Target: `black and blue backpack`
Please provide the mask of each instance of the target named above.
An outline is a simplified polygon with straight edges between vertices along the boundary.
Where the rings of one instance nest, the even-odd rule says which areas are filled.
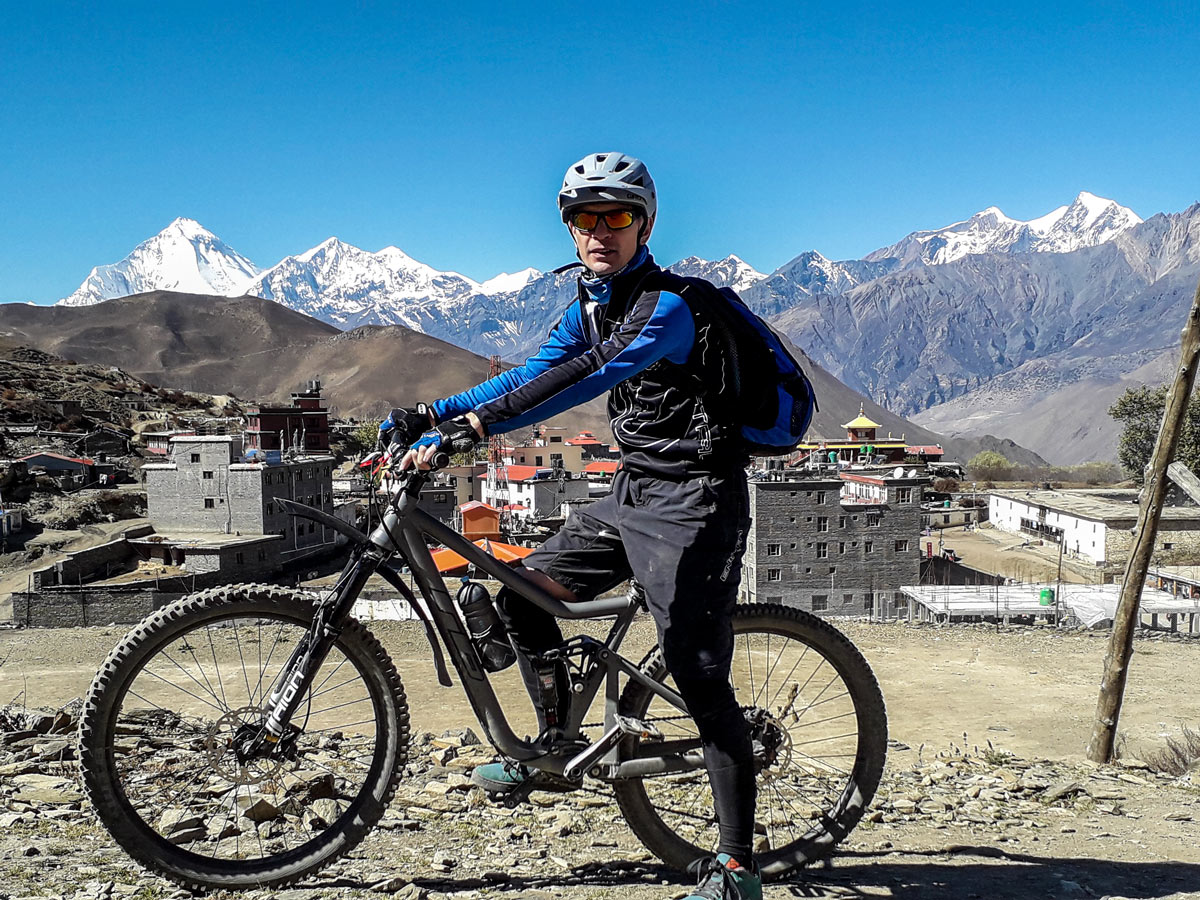
[[[790,454],[807,431],[814,411],[819,409],[812,384],[779,335],[747,306],[730,287],[717,288],[705,279],[681,276],[662,270],[642,290],[664,290],[679,294],[691,302],[699,301],[719,328],[724,339],[726,373],[724,378],[713,378],[714,382],[729,385],[718,401],[735,422],[739,422],[747,452],[758,457]]]

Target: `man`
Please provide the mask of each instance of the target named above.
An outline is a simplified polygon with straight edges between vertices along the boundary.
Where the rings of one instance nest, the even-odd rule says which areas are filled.
[[[608,390],[611,427],[623,454],[611,494],[572,516],[562,531],[525,559],[523,574],[566,603],[590,599],[633,576],[642,586],[659,632],[664,659],[699,729],[720,827],[719,854],[704,867],[694,900],[761,899],[761,882],[752,858],[755,792],[752,750],[746,724],[728,681],[732,642],[731,613],[735,602],[748,522],[745,454],[738,426],[720,403],[712,377],[717,354],[723,353],[708,313],[677,294],[643,287],[660,271],[646,248],[657,218],[655,186],[643,162],[620,153],[596,153],[569,167],[557,200],[585,271],[579,282],[579,302],[570,305],[536,354],[524,364],[469,390],[414,410],[395,410],[382,427],[410,439],[414,426],[437,426],[419,437],[399,464],[426,466],[439,447],[459,447],[545,420]],[[497,596],[537,711],[543,739],[553,741],[566,704],[567,678],[561,663],[537,666],[529,657],[560,644],[563,636],[554,618],[506,588]],[[511,762],[476,768],[472,781],[494,792],[508,790],[538,774]]]

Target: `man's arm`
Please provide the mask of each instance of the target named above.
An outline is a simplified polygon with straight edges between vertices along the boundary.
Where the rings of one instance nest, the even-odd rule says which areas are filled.
[[[638,299],[626,320],[606,341],[534,374],[503,392],[483,399],[473,410],[489,434],[504,433],[547,419],[605,392],[661,359],[684,363],[693,347],[695,332],[694,322],[686,302],[678,295],[666,292],[648,292]]]
[[[470,412],[482,405],[511,393],[551,368],[577,356],[587,350],[589,345],[580,320],[580,303],[573,303],[563,314],[537,352],[521,366],[515,367],[463,392],[434,402],[432,408],[435,420],[439,423],[455,416]]]

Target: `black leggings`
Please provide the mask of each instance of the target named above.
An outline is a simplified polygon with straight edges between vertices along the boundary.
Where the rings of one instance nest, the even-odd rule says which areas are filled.
[[[755,786],[753,753],[746,720],[737,702],[726,673],[675,678],[676,684],[697,726],[710,779],[720,834],[718,850],[747,865],[752,857],[755,807]],[[524,656],[545,651],[562,643],[563,635],[555,618],[508,588],[503,588],[497,598],[500,611],[508,626],[515,646]],[[675,671],[685,667],[676,663]]]

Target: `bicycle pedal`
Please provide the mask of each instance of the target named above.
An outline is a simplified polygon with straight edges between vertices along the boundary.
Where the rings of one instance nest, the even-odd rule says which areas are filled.
[[[517,786],[503,794],[500,798],[506,808],[512,809],[528,801],[529,796],[535,788],[535,785],[531,779],[523,784]]]
[[[653,724],[630,717],[617,715],[616,724],[622,733],[638,737],[643,740],[652,741],[659,741],[664,739],[660,730]]]

